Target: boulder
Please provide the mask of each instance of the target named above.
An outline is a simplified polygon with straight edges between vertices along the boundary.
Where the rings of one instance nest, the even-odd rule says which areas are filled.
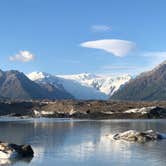
[[[114,140],[123,140],[133,142],[144,142],[157,140],[162,139],[166,139],[166,134],[162,134],[154,131],[153,130],[149,130],[142,132],[134,130],[129,130],[121,133],[119,133],[112,135],[106,135],[110,138]]]
[[[22,164],[20,165],[28,165],[31,161],[33,157],[27,157],[25,158],[0,158],[0,166],[5,166],[18,165],[15,163],[17,163],[21,162]]]
[[[20,145],[12,144],[1,142],[0,143],[0,158],[18,158],[16,157],[22,158],[33,157],[34,153],[32,147],[29,145]]]

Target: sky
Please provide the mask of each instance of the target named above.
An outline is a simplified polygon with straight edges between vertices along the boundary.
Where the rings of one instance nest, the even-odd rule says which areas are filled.
[[[98,74],[128,74],[135,75],[152,68],[166,59],[166,47],[165,43],[166,35],[166,0],[69,0],[71,1],[63,0],[0,0],[0,69],[5,70],[10,70],[12,69],[21,71],[25,73],[29,73],[33,71],[41,71],[53,74],[72,74],[84,72]]]

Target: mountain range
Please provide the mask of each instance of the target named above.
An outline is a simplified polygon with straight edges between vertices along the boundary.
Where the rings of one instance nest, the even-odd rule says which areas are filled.
[[[54,85],[55,87],[59,85],[63,86],[66,91],[67,91],[75,97],[75,99],[87,100],[92,99],[98,99],[105,100],[109,99],[112,94],[119,89],[121,85],[125,84],[127,82],[131,79],[131,76],[127,75],[117,76],[118,77],[113,76],[93,75],[95,74],[86,73],[71,75],[57,75],[57,76],[46,73],[40,72],[33,72],[29,74],[28,73],[28,78],[37,83],[42,84],[48,83]]]
[[[166,61],[165,61],[159,65],[152,70],[147,72],[142,73],[133,79],[130,75],[113,76],[97,75],[87,73],[68,75],[54,75],[42,72],[33,72],[26,75],[23,73],[15,70],[5,71],[0,70],[0,99],[15,99],[19,100],[40,99],[67,99],[90,100],[109,100],[107,99],[116,100],[144,101],[165,100],[166,98]]]
[[[128,75],[125,75],[116,77],[106,76],[99,76],[87,73],[78,74],[74,75],[61,75],[57,76],[42,72],[33,72],[27,75],[21,72],[15,70],[5,71],[0,70],[0,99],[11,99],[18,100],[41,99],[65,99],[94,100],[105,100],[109,99],[112,94],[120,88],[120,86],[124,84],[132,78]]]

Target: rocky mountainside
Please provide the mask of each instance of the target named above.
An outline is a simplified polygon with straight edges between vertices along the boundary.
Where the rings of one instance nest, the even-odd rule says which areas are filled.
[[[114,94],[111,98],[111,99],[120,100],[124,100],[141,101],[145,101],[162,100],[166,100],[166,61],[165,61],[152,70],[148,72],[143,73],[138,76],[134,79],[131,80]]]
[[[12,70],[8,71],[4,71],[0,70],[0,94],[1,98],[17,99],[21,100],[30,99],[64,99],[73,98],[72,95],[71,95],[63,89],[64,88],[58,87],[58,88],[48,84],[38,84],[32,81],[26,76],[22,73],[18,71]]]
[[[33,72],[27,75],[31,80],[32,80],[38,83],[49,83],[55,86],[60,85],[62,85],[66,91],[67,91],[71,94],[77,99],[98,99],[105,100],[107,99],[124,84],[130,80],[132,76],[127,75],[119,76],[120,77],[104,76],[100,76],[87,73],[78,74],[72,75],[61,75],[55,76],[47,73],[39,72]]]

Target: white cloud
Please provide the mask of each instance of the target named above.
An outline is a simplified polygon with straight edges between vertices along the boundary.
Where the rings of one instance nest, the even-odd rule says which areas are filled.
[[[165,60],[166,60],[166,51],[157,51],[155,52],[146,52],[142,54],[149,62],[150,67],[152,68]]]
[[[90,41],[82,43],[81,44],[82,47],[84,47],[98,49],[103,50],[114,55],[115,56],[122,57],[128,54],[132,51],[133,51],[136,45],[134,42],[129,41],[125,40],[113,39],[104,39],[102,40]]]
[[[158,51],[154,52],[147,52],[143,54],[144,56],[149,57],[155,57],[160,59],[161,58],[166,58],[166,51]]]
[[[9,59],[11,61],[17,61],[24,62],[28,62],[33,60],[35,56],[33,54],[28,51],[24,51],[26,50],[22,51],[21,51],[17,54],[13,56],[10,56]]]
[[[104,32],[112,30],[111,26],[103,25],[93,25],[91,28],[93,32]]]
[[[135,66],[119,66],[121,65],[117,66],[110,65],[109,65],[102,66],[102,69],[111,70],[135,70],[139,68]]]

